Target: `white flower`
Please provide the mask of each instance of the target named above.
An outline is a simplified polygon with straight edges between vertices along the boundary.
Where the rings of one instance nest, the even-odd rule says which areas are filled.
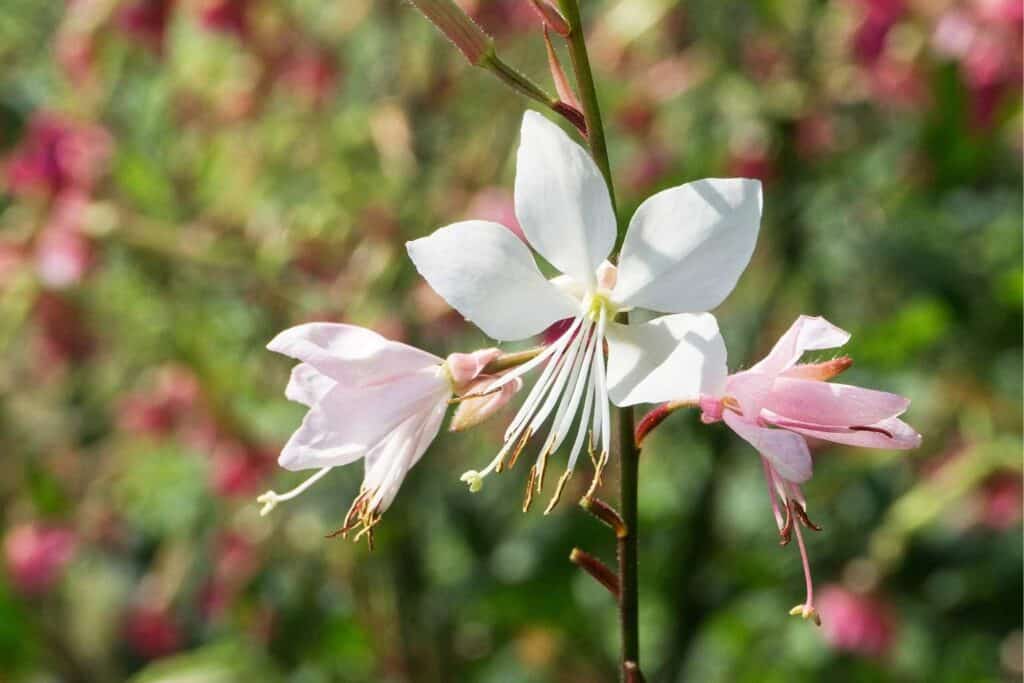
[[[746,179],[705,179],[665,190],[647,199],[632,217],[617,268],[606,261],[616,241],[616,221],[606,184],[590,156],[557,126],[530,110],[523,118],[515,181],[515,213],[530,246],[562,274],[549,280],[542,275],[528,247],[504,226],[484,220],[453,223],[407,245],[410,256],[425,279],[450,304],[492,338],[509,341],[534,336],[558,320],[573,319],[566,332],[534,359],[505,375],[488,388],[493,391],[544,363],[543,371],[506,432],[504,446],[483,472],[468,471],[462,478],[477,490],[484,476],[502,469],[553,414],[551,426],[529,480],[527,505],[535,482],[539,492],[548,456],[561,446],[575,421],[578,425],[569,453],[568,465],[552,501],[552,506],[577,462],[589,426],[599,451],[590,450],[597,469],[595,486],[610,449],[609,399],[620,406],[698,396],[721,389],[726,376],[725,349],[714,316],[704,312],[717,306],[731,291],[750,258],[756,241],[762,204],[760,182]],[[615,314],[637,308],[669,314],[641,324],[616,324]]]
[[[364,459],[365,475],[361,488],[339,532],[343,534],[358,528],[356,538],[370,533],[383,511],[389,507],[409,470],[417,463],[438,432],[456,384],[444,360],[429,353],[398,342],[390,341],[367,329],[345,324],[309,323],[285,330],[268,344],[269,349],[302,361],[293,369],[285,396],[309,407],[308,413],[279,456],[279,464],[289,470],[318,469],[312,477],[284,495],[269,491],[257,500],[265,505],[260,514],[267,514],[278,502],[293,499],[335,467]]]

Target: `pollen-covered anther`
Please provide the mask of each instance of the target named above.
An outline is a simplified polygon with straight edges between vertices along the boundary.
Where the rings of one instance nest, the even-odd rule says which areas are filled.
[[[572,470],[566,470],[558,480],[555,491],[544,511],[545,515],[549,514],[560,501],[563,491],[572,474]]]
[[[340,536],[344,539],[348,538],[348,533],[357,530],[352,542],[357,542],[365,535],[369,548],[373,551],[373,529],[380,521],[382,516],[380,512],[370,506],[371,502],[377,491],[370,489],[362,489],[351,505],[340,528],[326,536],[326,538],[334,538]]]
[[[784,524],[779,528],[780,544],[781,546],[785,546],[789,544],[792,539],[793,521],[794,517],[792,511],[792,501],[791,504],[785,506],[786,514]]]
[[[816,531],[821,531],[823,528],[813,523],[809,518],[804,507],[796,501],[790,500],[790,506],[793,512],[793,513],[804,527]]]
[[[534,485],[537,474],[536,466],[531,466],[529,471],[525,489],[524,499],[522,507],[522,512],[527,513],[531,505],[534,494]]]
[[[595,467],[595,471],[590,485],[584,497],[589,498],[593,497],[602,483],[602,477],[604,468],[608,461],[608,454],[603,451],[600,455],[595,457],[592,452],[591,455]]]
[[[507,467],[510,469],[515,465],[520,454],[534,433],[528,427],[514,448]]]

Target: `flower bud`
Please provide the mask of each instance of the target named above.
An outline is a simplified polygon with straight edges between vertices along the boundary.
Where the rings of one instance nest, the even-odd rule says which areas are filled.
[[[568,22],[558,10],[546,0],[531,0],[531,4],[540,16],[547,27],[564,37],[570,36],[571,28]]]
[[[462,431],[477,426],[501,410],[521,388],[523,384],[521,379],[516,379],[492,393],[462,400],[452,418],[450,425],[450,431]],[[486,385],[494,380],[489,378],[476,383],[480,390],[485,389]],[[476,387],[471,387],[467,393],[472,394]]]
[[[434,24],[463,54],[472,65],[479,65],[493,49],[493,40],[452,0],[410,0],[412,4]]]
[[[445,362],[448,372],[456,389],[463,390],[480,375],[484,368],[501,354],[500,350],[496,348],[489,348],[468,353],[454,353],[448,356]]]

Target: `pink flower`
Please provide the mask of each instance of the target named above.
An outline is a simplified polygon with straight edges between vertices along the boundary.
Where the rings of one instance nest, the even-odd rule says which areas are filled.
[[[89,192],[105,170],[111,153],[112,142],[108,133],[98,126],[74,121],[49,113],[37,113],[30,122],[26,136],[7,161],[6,176],[7,186],[13,194],[43,193],[52,196],[71,188]]]
[[[834,649],[874,658],[882,657],[890,651],[896,636],[896,621],[893,613],[887,604],[874,597],[851,591],[839,585],[828,585],[821,592],[818,609],[823,618],[823,636]]]
[[[499,352],[493,348],[469,354],[453,354],[447,361],[411,346],[387,339],[367,329],[346,324],[310,323],[287,329],[269,343],[268,349],[301,361],[293,370],[285,395],[290,399],[310,407],[304,420],[280,453],[279,464],[289,470],[317,469],[306,481],[283,495],[270,490],[258,498],[264,515],[281,502],[295,498],[333,468],[363,460],[366,473],[359,493],[352,505],[339,532],[356,531],[356,540],[365,534],[372,544],[372,529],[394,499],[408,472],[421,458],[437,434],[453,392],[464,390]]]
[[[807,581],[807,601],[794,610],[806,618],[816,617],[809,566],[800,526],[817,529],[807,516],[805,500],[799,485],[811,477],[812,463],[806,437],[869,448],[908,449],[920,445],[921,436],[898,417],[908,408],[909,400],[899,395],[825,381],[848,368],[852,362],[847,356],[812,364],[798,364],[803,352],[841,347],[851,335],[820,317],[801,316],[780,339],[766,357],[749,369],[729,376],[719,393],[699,398],[703,422],[711,423],[723,420],[731,429],[757,449],[762,458],[774,514],[783,544],[787,544],[795,530]]]
[[[75,534],[69,529],[45,526],[35,523],[28,523],[16,527],[9,532],[4,541],[4,554],[9,577],[16,590],[27,595],[38,595],[46,592],[59,580],[66,566],[74,556],[77,544]]]

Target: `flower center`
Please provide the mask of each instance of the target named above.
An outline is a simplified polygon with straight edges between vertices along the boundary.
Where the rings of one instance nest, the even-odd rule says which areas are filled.
[[[607,290],[600,289],[596,292],[588,295],[584,298],[582,307],[585,315],[592,321],[596,323],[600,318],[602,311],[606,313],[606,320],[613,320],[619,309],[617,305],[613,303]]]

